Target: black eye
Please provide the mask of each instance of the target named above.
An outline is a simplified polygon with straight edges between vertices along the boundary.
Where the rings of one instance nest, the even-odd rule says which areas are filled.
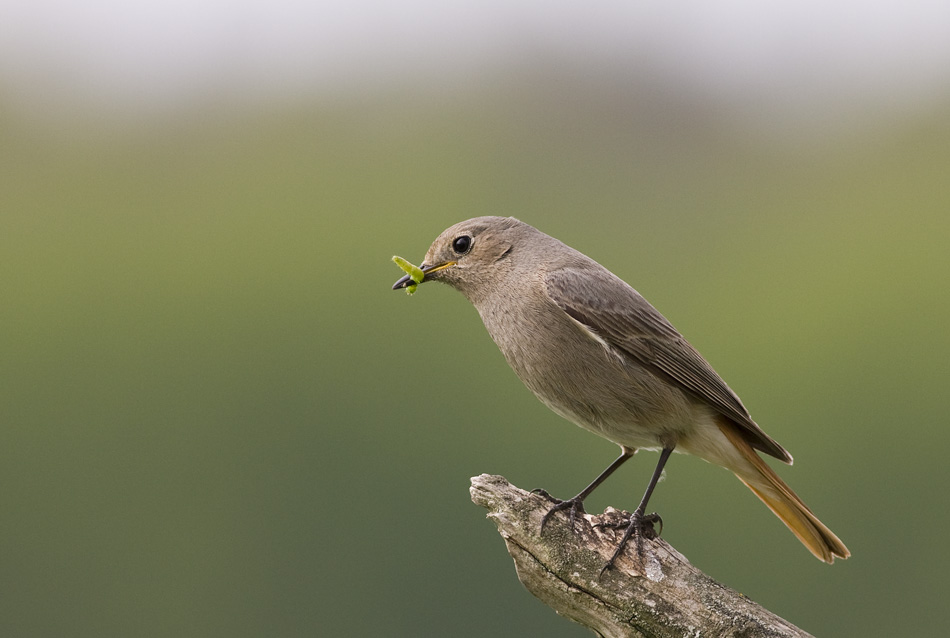
[[[452,244],[452,248],[457,254],[461,255],[466,253],[470,250],[472,243],[472,237],[468,235],[461,235],[453,240]]]

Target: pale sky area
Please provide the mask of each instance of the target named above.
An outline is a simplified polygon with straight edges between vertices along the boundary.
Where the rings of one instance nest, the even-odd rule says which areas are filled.
[[[239,96],[316,94],[360,90],[411,80],[441,80],[483,69],[492,70],[548,56],[565,64],[644,69],[727,102],[737,95],[759,95],[775,106],[802,103],[808,108],[844,108],[855,102],[885,110],[907,110],[950,97],[950,2],[911,0],[896,1],[748,0],[662,2],[556,2],[383,0],[238,2],[222,0],[4,0],[0,5],[0,93],[6,102],[27,106],[64,98],[108,104],[113,108],[174,107],[221,90]]]

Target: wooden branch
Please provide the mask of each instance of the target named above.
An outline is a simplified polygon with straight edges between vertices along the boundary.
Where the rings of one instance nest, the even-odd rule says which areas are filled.
[[[565,512],[554,515],[540,535],[541,517],[552,507],[549,500],[511,485],[504,477],[485,474],[472,478],[471,495],[473,502],[489,510],[488,518],[494,521],[514,561],[518,577],[530,592],[557,612],[605,637],[743,636],[760,638],[798,638],[811,636],[741,594],[713,580],[694,567],[678,552],[662,539],[644,540],[642,562],[638,560],[632,546],[617,560],[615,567],[600,576],[601,570],[615,549],[624,530],[592,527],[597,523],[620,520],[622,513],[609,507],[603,515],[578,516],[572,531]]]

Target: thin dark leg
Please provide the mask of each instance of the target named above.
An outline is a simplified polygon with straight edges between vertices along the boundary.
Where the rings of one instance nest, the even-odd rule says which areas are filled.
[[[563,510],[570,510],[569,519],[572,530],[577,513],[584,514],[583,502],[597,487],[634,454],[636,450],[628,448],[622,446],[622,454],[593,481],[576,496],[566,501],[560,501],[551,497],[545,490],[535,490],[533,491],[557,502],[543,517],[541,525],[542,532],[549,518],[556,512]]]
[[[664,448],[661,453],[660,458],[647,488],[640,503],[631,516],[628,526],[616,550],[603,569],[600,574],[612,567],[614,562],[620,555],[631,536],[635,536],[635,541],[638,557],[641,553],[642,549],[641,543],[644,523],[649,524],[652,531],[652,522],[660,518],[654,514],[648,516],[644,515],[649,500],[662,474],[663,469],[674,448]]]

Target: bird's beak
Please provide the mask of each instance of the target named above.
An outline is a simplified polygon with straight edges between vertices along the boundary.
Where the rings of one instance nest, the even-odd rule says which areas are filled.
[[[430,274],[449,267],[453,266],[458,262],[450,261],[436,265],[432,265],[422,264],[420,267],[424,274],[423,280],[419,283],[423,283],[430,280],[429,277]],[[408,274],[407,274],[395,282],[392,288],[394,290],[402,289],[415,283]]]

